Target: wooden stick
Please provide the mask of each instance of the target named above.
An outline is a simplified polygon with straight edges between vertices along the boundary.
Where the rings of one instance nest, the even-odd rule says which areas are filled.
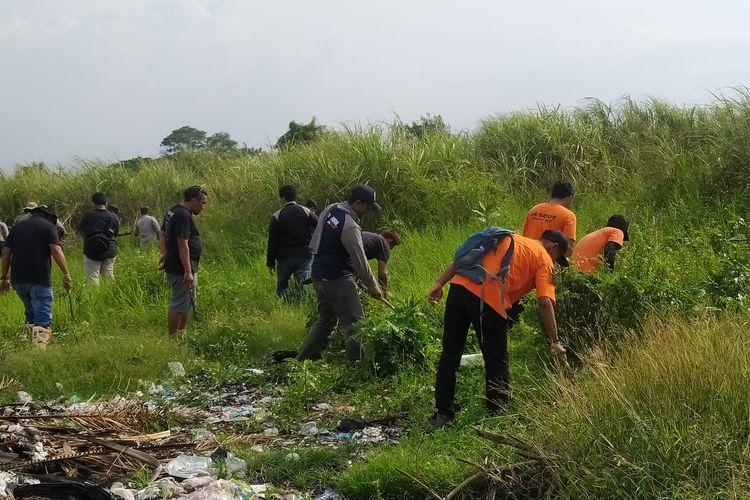
[[[472,483],[477,480],[482,478],[484,476],[484,472],[479,472],[466,479],[447,495],[444,500],[451,500],[457,496],[464,488]]]

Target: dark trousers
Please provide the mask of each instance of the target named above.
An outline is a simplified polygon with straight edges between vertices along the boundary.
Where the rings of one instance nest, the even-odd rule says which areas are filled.
[[[296,357],[299,362],[308,359],[315,360],[320,359],[329,342],[333,331],[337,324],[343,335],[345,342],[346,357],[349,362],[360,360],[362,356],[361,347],[356,338],[357,330],[356,323],[362,319],[363,312],[355,281],[352,275],[334,280],[327,280],[323,281],[313,280],[313,286],[316,292],[318,316],[316,320]]]
[[[454,401],[456,382],[456,375],[466,343],[469,326],[473,325],[478,338],[485,365],[486,395],[486,405],[492,411],[500,409],[509,397],[509,372],[508,365],[507,332],[513,323],[505,319],[488,305],[484,304],[484,309],[480,314],[480,298],[460,285],[451,285],[446,302],[441,356],[438,363],[435,390],[436,407],[438,412],[452,415],[455,411]]]

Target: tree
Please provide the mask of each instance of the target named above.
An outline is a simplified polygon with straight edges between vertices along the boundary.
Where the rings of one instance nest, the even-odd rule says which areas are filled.
[[[206,138],[206,149],[216,152],[224,153],[235,152],[237,151],[237,141],[233,140],[227,132],[218,132]]]
[[[322,136],[326,129],[325,126],[316,123],[316,119],[314,116],[308,124],[299,124],[294,121],[290,122],[288,131],[279,138],[276,143],[276,148],[280,148],[290,146],[296,144],[313,141]]]
[[[428,135],[441,132],[448,132],[449,128],[440,115],[431,116],[429,113],[425,116],[421,116],[419,121],[414,121],[409,125],[405,125],[404,128],[412,135],[419,140]]]
[[[205,148],[207,139],[205,131],[199,130],[189,126],[184,126],[174,130],[166,137],[162,141],[160,145],[164,154],[174,154],[186,150],[197,150]]]

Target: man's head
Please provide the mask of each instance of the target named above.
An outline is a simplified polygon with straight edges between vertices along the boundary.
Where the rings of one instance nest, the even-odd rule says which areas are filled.
[[[297,194],[296,190],[293,186],[289,185],[283,185],[279,190],[279,196],[283,202],[291,202],[296,200]]]
[[[49,221],[53,224],[57,224],[57,217],[55,211],[50,207],[46,205],[38,205],[30,211],[32,217],[41,217]]]
[[[183,201],[182,205],[196,215],[200,214],[207,202],[207,193],[204,188],[198,185],[194,185],[186,189],[183,194]]]
[[[380,212],[382,209],[376,200],[376,191],[367,185],[357,185],[352,190],[348,202],[360,218],[364,216],[370,209]]]
[[[94,192],[91,198],[93,205],[97,206],[101,206],[103,207],[107,205],[107,200],[105,194],[102,192]]]
[[[313,214],[316,214],[317,212],[318,207],[316,202],[312,199],[308,199],[305,203],[304,206],[310,210]]]
[[[569,252],[571,247],[569,239],[560,231],[554,230],[545,230],[540,239],[540,240],[554,262],[563,267],[568,267],[569,264],[566,256]]]
[[[611,227],[619,229],[623,232],[624,236],[624,241],[629,241],[629,233],[628,235],[629,224],[628,220],[622,215],[618,214],[615,214],[608,219],[607,223],[607,227]]]
[[[143,206],[141,207],[140,208],[140,214],[143,215],[148,215],[150,210],[149,211],[149,207]]]
[[[559,201],[561,205],[566,206],[564,207],[569,208],[572,202],[573,195],[574,193],[572,185],[568,182],[562,181],[558,181],[552,186],[551,193],[551,198]]]
[[[33,201],[29,201],[23,209],[24,213],[29,213],[34,209],[38,207],[38,205],[37,203]]]
[[[392,249],[401,243],[401,239],[399,234],[395,231],[391,229],[385,229],[379,234],[385,239],[388,244],[390,249]]]

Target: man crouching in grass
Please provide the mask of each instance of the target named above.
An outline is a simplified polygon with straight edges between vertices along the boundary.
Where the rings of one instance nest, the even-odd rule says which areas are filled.
[[[427,297],[433,307],[442,298],[444,285],[450,282],[444,317],[444,330],[442,340],[442,351],[437,370],[435,388],[436,411],[432,419],[434,428],[442,428],[453,420],[457,408],[454,402],[457,372],[466,342],[469,326],[473,324],[485,364],[486,402],[489,412],[498,412],[510,398],[507,332],[513,325],[513,320],[508,313],[512,305],[532,289],[536,289],[539,317],[549,341],[551,353],[560,363],[566,363],[565,349],[559,341],[554,311],[555,289],[553,274],[553,262],[568,268],[567,255],[571,243],[561,231],[547,230],[536,240],[514,234],[500,242],[495,251],[488,251],[482,261],[481,268],[493,273],[501,269],[501,260],[513,242],[514,246],[510,268],[504,283],[504,293],[494,280],[487,278],[485,286],[457,273],[453,263],[439,276]]]
[[[168,332],[171,338],[180,338],[187,324],[189,312],[195,305],[197,297],[197,272],[202,250],[200,236],[194,221],[193,215],[199,215],[203,210],[207,202],[207,192],[200,186],[191,186],[184,191],[182,202],[169,209],[165,216],[159,236],[161,255],[160,267],[164,269],[172,289],[172,296],[169,303],[168,314]]]

